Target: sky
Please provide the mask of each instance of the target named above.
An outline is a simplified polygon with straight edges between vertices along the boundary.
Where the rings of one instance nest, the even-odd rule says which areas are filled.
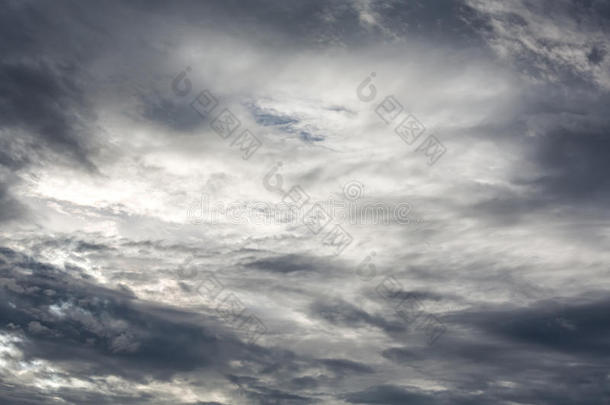
[[[548,405],[610,403],[610,213],[610,55],[610,3],[602,0],[357,0],[63,1],[7,1],[0,11],[0,403],[13,405],[66,404],[170,404],[174,405],[281,404]]]

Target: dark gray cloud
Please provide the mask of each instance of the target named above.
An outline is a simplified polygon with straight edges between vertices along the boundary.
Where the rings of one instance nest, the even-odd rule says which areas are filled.
[[[263,349],[245,345],[229,334],[221,339],[213,329],[215,323],[196,314],[137,301],[132,294],[97,286],[85,277],[75,277],[52,266],[21,255],[9,249],[2,248],[1,253],[5,259],[2,265],[3,302],[1,318],[3,327],[18,328],[28,337],[21,348],[27,358],[41,358],[51,360],[88,373],[122,375],[130,379],[140,380],[150,375],[158,379],[166,379],[177,373],[196,369],[217,367],[220,371],[232,356],[245,359],[265,355]],[[260,358],[262,366],[268,361]]]
[[[590,292],[590,299],[580,303],[573,300],[555,300],[547,302],[543,301],[531,308],[512,310],[496,310],[490,309],[481,313],[464,316],[464,320],[472,319],[479,327],[498,336],[514,341],[518,341],[535,346],[539,346],[541,350],[552,350],[567,353],[588,355],[596,361],[607,362],[610,354],[610,348],[607,344],[610,331],[610,325],[607,308],[610,304],[607,297],[603,297],[603,293]],[[593,298],[601,294],[601,297]]]
[[[0,117],[0,127],[5,128],[2,132],[3,154],[1,161],[10,168],[18,168],[26,164],[40,164],[42,160],[54,159],[58,156],[75,163],[90,171],[97,170],[91,159],[95,147],[91,133],[96,117],[89,99],[85,93],[87,74],[82,69],[95,51],[101,51],[100,46],[107,38],[83,19],[82,9],[67,2],[59,4],[55,7],[50,5],[35,5],[29,2],[10,2],[0,16],[4,33],[0,42],[5,57],[0,67],[1,89],[0,103],[2,110]],[[19,133],[20,142],[9,141],[5,135]],[[77,35],[82,41],[76,41]]]
[[[309,272],[318,271],[323,271],[322,267],[324,262],[316,262],[316,259],[312,257],[293,255],[289,255],[282,257],[274,257],[267,259],[260,259],[246,264],[246,267],[259,269],[261,270],[279,273]]]
[[[486,403],[502,401],[553,403],[569,403],[575,401],[587,403],[603,403],[609,395],[604,382],[607,377],[602,370],[608,365],[606,304],[608,294],[600,292],[590,292],[587,297],[568,300],[541,301],[524,308],[483,307],[477,311],[460,311],[446,318],[453,330],[462,330],[458,335],[448,336],[433,347],[424,350],[420,348],[394,347],[383,350],[381,356],[403,367],[425,368],[427,364],[438,362],[445,365],[461,364],[460,372],[456,373],[455,390],[439,394],[425,394],[432,403],[455,403],[461,397],[469,403]],[[360,401],[375,395],[387,401],[404,396],[405,401],[412,393],[393,387],[389,389],[375,387],[348,397],[355,401]],[[459,394],[478,389],[482,394],[474,396]],[[579,359],[571,368],[564,365]]]
[[[75,73],[73,68],[69,66],[52,67],[44,64],[34,65],[14,63],[5,63],[0,70],[2,114],[0,118],[3,127],[14,131],[23,130],[35,135],[28,148],[34,152],[39,148],[39,142],[61,155],[65,154],[70,158],[84,165],[90,170],[94,170],[94,166],[89,160],[86,146],[87,128],[81,116],[87,113],[86,102],[80,89],[76,88],[73,77]],[[9,164],[13,166],[19,165],[19,161],[12,159]]]
[[[25,216],[27,212],[27,208],[14,197],[10,192],[10,187],[8,183],[0,183],[0,207],[2,207],[0,215],[0,222],[5,222],[19,219]]]

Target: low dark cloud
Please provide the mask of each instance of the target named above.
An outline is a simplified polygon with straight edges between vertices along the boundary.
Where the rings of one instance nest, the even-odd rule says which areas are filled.
[[[537,346],[542,350],[551,350],[566,353],[586,355],[597,361],[607,362],[610,355],[610,346],[607,342],[610,335],[610,315],[608,315],[609,299],[605,297],[592,298],[601,294],[592,292],[591,299],[580,303],[573,300],[560,299],[546,302],[541,302],[530,308],[511,310],[489,310],[478,314],[474,313],[465,317],[466,320],[472,319],[479,327],[486,331],[515,342]]]
[[[51,360],[88,373],[103,375],[107,374],[120,375],[130,379],[141,380],[148,376],[153,376],[158,379],[169,379],[176,373],[203,368],[224,368],[228,359],[234,356],[246,358],[263,354],[264,350],[253,346],[248,346],[229,334],[221,339],[213,330],[215,322],[211,319],[206,320],[197,314],[137,301],[132,294],[97,286],[89,280],[72,276],[54,267],[20,255],[9,249],[3,249],[2,254],[8,259],[2,266],[3,293],[4,298],[1,313],[3,327],[18,328],[28,337],[21,348],[27,358],[41,358]]]
[[[63,154],[92,170],[95,168],[89,160],[86,146],[87,128],[81,116],[87,113],[85,99],[73,80],[75,73],[74,68],[69,66],[52,67],[44,64],[36,65],[11,63],[3,65],[0,69],[1,95],[2,113],[0,117],[1,125],[12,130],[24,130],[35,135],[31,149],[35,150],[39,148],[36,141],[40,141],[56,153]]]

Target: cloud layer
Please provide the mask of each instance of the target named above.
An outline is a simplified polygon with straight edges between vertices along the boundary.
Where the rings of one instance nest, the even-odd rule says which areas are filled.
[[[9,2],[0,12],[0,283],[0,402],[11,404],[573,404],[604,404],[610,399],[610,339],[608,258],[610,183],[607,178],[610,147],[608,34],[610,10],[604,1],[332,1],[85,2]],[[263,221],[271,206],[293,214]],[[205,214],[222,211],[213,221]]]

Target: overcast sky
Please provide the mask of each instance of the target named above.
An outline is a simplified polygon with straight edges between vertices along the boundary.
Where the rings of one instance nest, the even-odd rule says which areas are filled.
[[[610,3],[603,0],[399,0],[105,1],[8,1],[0,12],[0,404],[58,404],[284,404],[545,405],[610,403],[610,211]]]

